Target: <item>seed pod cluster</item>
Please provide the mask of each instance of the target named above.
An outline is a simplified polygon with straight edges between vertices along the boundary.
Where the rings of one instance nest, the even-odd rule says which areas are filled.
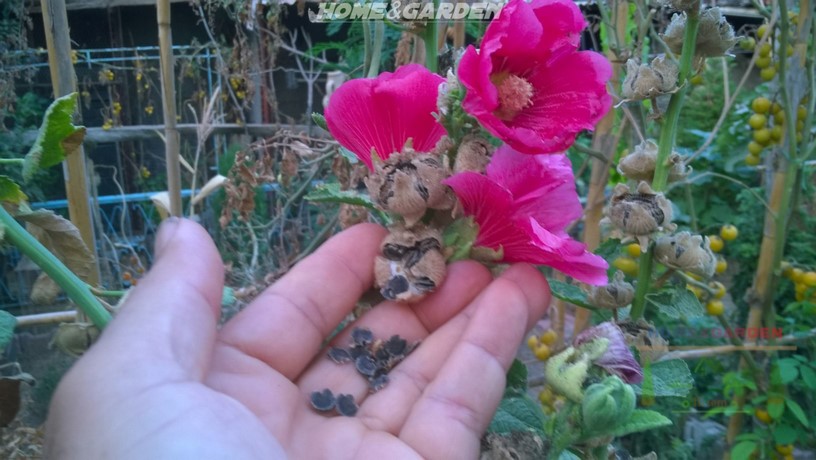
[[[657,160],[658,146],[653,140],[646,140],[636,146],[633,152],[621,159],[617,169],[619,173],[630,179],[637,181],[645,181],[652,182]],[[676,153],[672,153],[669,157],[670,168],[668,177],[669,183],[683,179],[691,172],[691,168],[685,165],[680,155]]]
[[[635,322],[629,321],[618,323],[624,333],[625,340],[629,346],[637,349],[642,360],[647,360],[650,362],[655,362],[668,352],[668,341],[660,335],[654,325],[642,319]]]
[[[654,98],[661,95],[674,92],[677,88],[677,84],[679,69],[676,63],[663,55],[659,55],[649,64],[639,64],[631,58],[627,63],[627,74],[622,86],[622,97],[631,100],[641,100]]]
[[[671,223],[672,217],[672,209],[671,204],[662,193],[656,193],[645,181],[640,183],[634,194],[626,184],[618,184],[614,189],[610,204],[607,211],[610,221],[629,238],[637,239],[641,246],[643,252],[647,251],[650,235],[658,231],[664,230],[674,231],[675,225]]]
[[[587,297],[588,302],[592,305],[602,308],[611,309],[622,308],[631,303],[634,297],[634,288],[632,284],[625,281],[625,274],[618,270],[615,274],[614,280],[605,286],[593,286]]]
[[[716,57],[724,55],[737,41],[733,28],[726,20],[718,7],[706,9],[699,13],[699,28],[696,38],[695,57],[699,60],[709,57]],[[681,55],[687,20],[687,14],[674,14],[662,38],[675,55]]]
[[[710,247],[709,238],[698,235],[693,235],[688,232],[681,232],[675,235],[665,236],[657,239],[655,247],[654,256],[657,261],[667,266],[708,278],[714,275],[717,259]]]
[[[375,261],[375,282],[381,293],[386,299],[410,302],[418,301],[441,284],[444,279],[446,271],[446,261],[442,251],[442,242],[440,230],[433,228],[419,225],[409,229],[399,226],[391,228],[391,233],[386,237],[381,245],[381,254]]]

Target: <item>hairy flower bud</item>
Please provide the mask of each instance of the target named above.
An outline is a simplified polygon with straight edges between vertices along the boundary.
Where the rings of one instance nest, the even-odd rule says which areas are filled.
[[[660,237],[656,242],[654,256],[657,261],[669,267],[689,272],[700,276],[707,277],[713,276],[716,266],[716,257],[710,247],[709,239],[700,235],[693,235],[688,232],[681,232],[675,235]]]
[[[569,399],[575,402],[581,402],[584,396],[582,388],[587,375],[590,364],[590,359],[588,355],[578,351],[573,347],[569,347],[560,353],[548,359],[545,366],[545,374],[547,383],[557,392],[565,396]]]
[[[617,169],[619,173],[632,180],[652,182],[657,160],[658,146],[653,140],[646,140],[638,145],[632,153],[624,157],[619,163]],[[668,177],[668,181],[672,182],[680,180],[684,178],[691,172],[691,168],[685,165],[680,155],[676,153],[672,153],[669,157],[670,168]]]
[[[619,184],[615,187],[608,210],[608,216],[611,222],[627,236],[638,240],[644,253],[648,249],[649,235],[660,230],[672,230],[676,227],[671,223],[672,217],[672,209],[671,204],[662,193],[656,192],[643,180],[639,185],[636,192],[632,193],[627,185]]]
[[[625,275],[620,271],[616,271],[614,280],[605,286],[594,286],[589,293],[587,298],[589,303],[597,307],[610,309],[621,308],[631,303],[634,297],[634,287],[629,283],[625,281]]]
[[[449,174],[446,158],[426,153],[419,153],[414,151],[409,140],[404,147],[401,153],[391,155],[384,163],[375,162],[373,171],[365,181],[373,201],[384,210],[403,216],[407,228],[415,225],[423,216],[427,209],[451,209],[456,200],[449,188],[441,183]]]
[[[638,65],[636,61],[631,58],[627,63],[627,74],[622,86],[622,94],[624,98],[631,100],[641,100],[653,98],[663,94],[674,92],[677,88],[677,84],[679,69],[676,63],[662,54],[652,60],[651,64],[644,64]]]
[[[726,20],[719,8],[713,7],[700,12],[699,27],[696,40],[695,57],[699,59],[724,55],[738,40],[735,36],[733,28]],[[687,19],[686,13],[674,15],[662,38],[673,53],[679,55],[682,51]]]
[[[399,227],[391,228],[391,232],[384,240],[381,246],[381,254],[375,261],[375,284],[381,289],[381,293],[386,299],[411,302],[418,301],[441,284],[446,274],[446,261],[443,255],[441,233],[436,229],[418,225],[411,229]]]
[[[582,403],[582,413],[583,431],[586,436],[600,435],[610,432],[612,428],[627,421],[635,411],[636,399],[634,389],[616,376],[609,376],[599,383],[590,385],[585,391]]]

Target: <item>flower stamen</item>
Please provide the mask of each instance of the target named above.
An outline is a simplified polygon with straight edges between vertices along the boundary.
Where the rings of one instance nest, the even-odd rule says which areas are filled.
[[[532,105],[532,98],[534,91],[533,85],[525,79],[516,75],[505,72],[503,72],[490,77],[498,91],[499,107],[493,114],[498,118],[505,121],[511,120],[524,109]]]

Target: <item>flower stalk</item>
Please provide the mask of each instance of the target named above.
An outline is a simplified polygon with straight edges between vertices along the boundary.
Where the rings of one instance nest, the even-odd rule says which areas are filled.
[[[0,206],[0,223],[5,229],[5,239],[16,247],[36,264],[64,290],[70,299],[76,303],[80,308],[99,329],[103,329],[111,319],[110,315],[93,295],[87,285],[72,272],[55,256],[20,225],[4,207]]]

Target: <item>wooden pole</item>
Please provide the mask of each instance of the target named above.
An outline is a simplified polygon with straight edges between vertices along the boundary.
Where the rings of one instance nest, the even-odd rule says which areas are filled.
[[[172,52],[170,0],[157,0],[157,18],[159,33],[160,61],[163,105],[163,112],[165,128],[165,152],[167,176],[167,187],[170,199],[170,213],[174,216],[182,216],[181,191],[181,183],[179,153],[180,143],[179,133],[176,127],[177,121],[176,117],[174,59]]]
[[[76,78],[71,57],[71,45],[65,0],[41,0],[50,71],[55,97],[61,97],[76,91]],[[85,150],[80,146],[78,150],[67,157],[63,164],[64,179],[70,219],[78,229],[83,240],[96,260],[97,254],[89,200]],[[99,281],[98,261],[85,280],[92,285],[97,285]],[[80,113],[73,114],[76,120],[81,121]]]

